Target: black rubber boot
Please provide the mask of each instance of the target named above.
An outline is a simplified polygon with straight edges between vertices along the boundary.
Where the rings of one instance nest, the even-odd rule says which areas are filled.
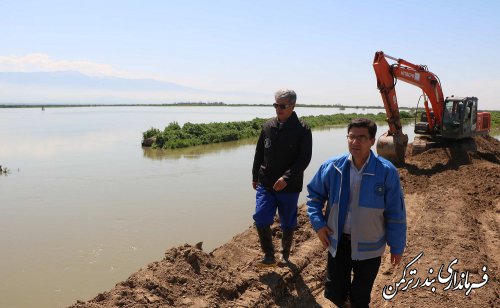
[[[280,265],[284,266],[288,264],[292,243],[293,241],[294,229],[288,229],[282,231],[282,247],[281,254]]]
[[[259,237],[260,244],[263,252],[264,252],[264,257],[258,265],[262,267],[266,267],[275,266],[277,263],[274,254],[274,248],[272,240],[272,234],[270,226],[264,227],[258,227],[257,230]]]

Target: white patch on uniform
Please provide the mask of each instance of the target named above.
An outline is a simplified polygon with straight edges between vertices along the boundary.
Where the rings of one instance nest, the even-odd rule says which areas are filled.
[[[264,142],[264,145],[266,149],[270,148],[271,146],[271,140],[270,138],[266,138]]]

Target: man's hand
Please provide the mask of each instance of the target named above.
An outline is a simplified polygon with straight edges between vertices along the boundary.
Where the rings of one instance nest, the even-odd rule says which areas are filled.
[[[323,249],[327,249],[330,245],[329,235],[334,233],[333,232],[330,228],[329,228],[326,226],[324,226],[317,231],[317,235],[323,246]]]
[[[258,183],[257,181],[252,181],[252,186],[254,190],[256,190]]]
[[[397,266],[400,262],[402,258],[402,255],[400,254],[392,254],[391,252],[391,263],[393,266]]]
[[[287,186],[287,182],[285,181],[283,177],[281,177],[274,183],[273,188],[276,191],[280,191],[286,187]]]

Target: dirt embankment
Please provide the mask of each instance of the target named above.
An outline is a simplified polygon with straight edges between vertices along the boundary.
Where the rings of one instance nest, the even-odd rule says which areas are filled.
[[[500,232],[500,141],[487,137],[476,138],[477,154],[457,149],[433,149],[413,157],[407,157],[407,164],[399,170],[405,194],[408,219],[408,244],[401,264],[395,268],[390,267],[388,254],[384,255],[381,268],[372,292],[372,307],[500,307]],[[255,266],[260,257],[257,235],[253,227],[234,237],[231,241],[209,253],[204,252],[200,247],[187,245],[167,250],[163,260],[151,263],[147,267],[133,274],[125,281],[118,283],[114,289],[101,293],[87,302],[79,301],[71,307],[317,307],[335,307],[322,295],[325,272],[326,255],[310,226],[305,213],[305,206],[301,206],[298,226],[292,251],[290,267],[260,270]],[[279,247],[280,230],[276,223],[273,227],[275,246]]]

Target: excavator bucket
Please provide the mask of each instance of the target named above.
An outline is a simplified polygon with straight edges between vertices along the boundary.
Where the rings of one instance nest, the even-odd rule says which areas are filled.
[[[379,138],[376,146],[378,155],[379,155],[390,161],[395,165],[403,165],[405,162],[405,155],[406,149],[408,142],[408,136],[405,134],[400,134],[390,135],[387,132],[382,135]]]

